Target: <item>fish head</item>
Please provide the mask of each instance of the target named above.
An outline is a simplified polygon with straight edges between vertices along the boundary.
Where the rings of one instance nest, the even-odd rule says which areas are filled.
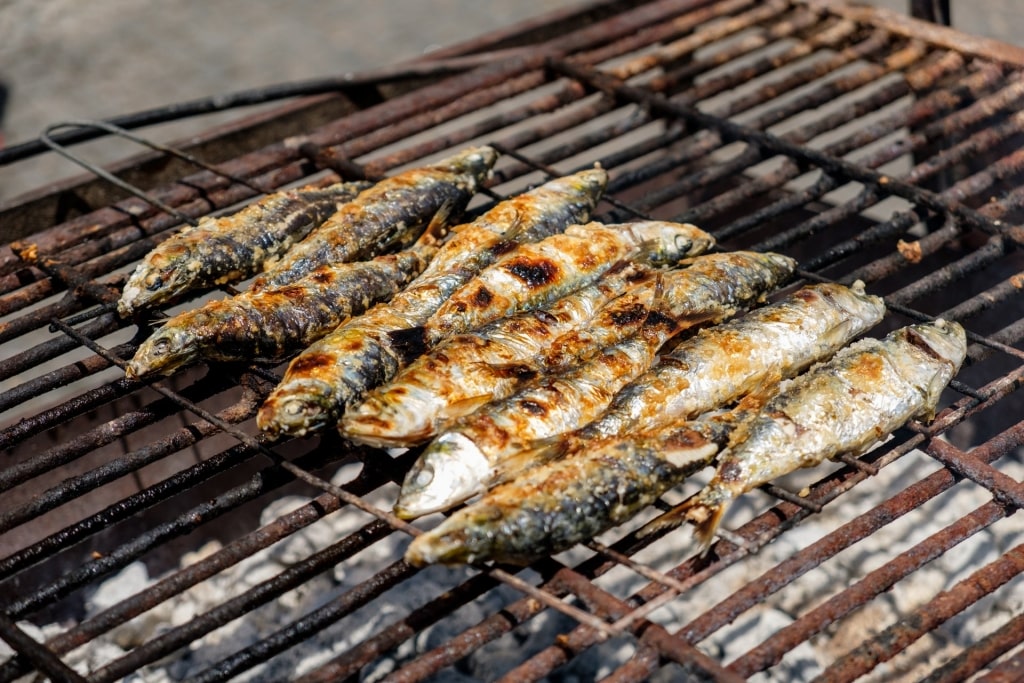
[[[199,352],[196,335],[190,326],[173,324],[161,327],[141,345],[128,365],[125,373],[129,379],[139,379],[159,375],[169,375],[196,360]]]
[[[282,384],[267,400],[260,409],[257,415],[257,424],[260,429],[273,439],[283,435],[299,437],[324,428],[335,420],[335,406],[333,398],[333,390],[328,383],[317,379],[303,378]]]
[[[782,279],[783,278],[787,279],[795,272],[797,265],[796,260],[784,255],[772,252],[766,252],[760,255],[768,265],[771,270]]]
[[[498,152],[489,146],[482,146],[468,149],[447,158],[432,166],[442,170],[467,176],[474,181],[474,186],[486,180],[498,158]]]
[[[602,168],[596,167],[591,169],[587,169],[553,181],[548,184],[553,185],[565,182],[569,184],[571,188],[581,195],[592,200],[595,205],[606,189],[609,178],[608,173]]]
[[[165,303],[188,290],[194,279],[195,268],[199,267],[201,260],[193,254],[193,250],[186,244],[165,244],[163,248],[153,252],[135,270],[123,288],[122,296],[118,303],[119,314],[123,317],[129,317],[140,310],[154,307]]]
[[[419,402],[412,400],[391,400],[387,392],[368,396],[362,403],[346,412],[341,421],[340,426],[342,434],[357,443],[362,443],[378,447],[406,447],[427,441],[435,433],[431,412]],[[408,399],[408,395],[403,395],[403,399]]]
[[[835,303],[846,312],[854,328],[850,336],[865,331],[880,322],[885,313],[885,305],[882,298],[867,293],[863,281],[858,280],[848,287],[839,284],[829,283],[814,286],[821,295]]]
[[[657,265],[675,264],[682,259],[704,253],[715,245],[715,237],[691,224],[687,224],[664,221],[643,221],[631,224],[630,230],[642,250],[640,258],[645,262]]]
[[[445,510],[464,501],[483,490],[492,475],[492,468],[483,453],[469,438],[457,432],[447,432],[436,439],[419,458],[407,474],[395,506],[395,512],[400,518],[411,519],[435,512]]]

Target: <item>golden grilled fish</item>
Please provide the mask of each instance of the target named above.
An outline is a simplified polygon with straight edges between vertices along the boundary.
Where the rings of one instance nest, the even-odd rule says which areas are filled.
[[[763,386],[794,376],[814,363],[830,356],[856,336],[868,330],[882,319],[885,309],[882,299],[865,293],[863,283],[857,282],[851,287],[830,283],[807,286],[775,303],[718,326],[702,330],[694,337],[684,341],[650,370],[625,387],[616,395],[605,413],[577,434],[581,441],[655,429],[671,421],[691,418],[724,405]]]
[[[595,313],[595,307],[625,289],[624,273],[616,272],[540,311],[503,319],[477,331],[452,338],[412,364],[390,383],[370,394],[364,403],[347,412],[343,422],[343,433],[357,441],[383,446],[414,445],[434,436],[440,429],[484,404],[511,396],[524,382],[553,368],[546,363],[556,349],[563,368],[583,362],[605,347],[616,344],[640,329],[656,300],[659,312],[678,321],[682,327],[721,320],[759,299],[790,276],[796,263],[783,255],[733,252],[695,257],[683,263],[683,269],[664,272],[657,278],[647,276],[634,284],[628,294],[619,296]]]
[[[538,558],[560,552],[625,522],[655,501],[659,496],[711,462],[729,438],[727,425],[709,420],[692,422],[663,432],[599,441],[562,459],[539,466],[494,489],[414,540],[406,551],[406,561],[416,566],[438,563],[471,563],[490,560],[524,565]]]
[[[394,377],[405,363],[408,352],[391,335],[423,324],[454,291],[521,241],[535,241],[556,233],[569,225],[587,220],[599,201],[609,178],[604,170],[592,169],[556,179],[520,195],[501,202],[473,222],[457,227],[423,274],[393,299],[342,325],[292,361],[281,384],[271,394],[256,417],[259,427],[272,436],[286,434],[298,436],[336,422],[348,403],[360,399],[366,391]]]
[[[460,213],[487,177],[497,158],[497,152],[488,146],[469,149],[431,165],[406,171],[380,181],[344,206],[304,239],[293,247],[276,265],[254,281],[253,289],[265,289],[288,284],[321,266],[353,261],[386,251],[393,246],[416,238],[428,224],[438,216],[454,215]]]
[[[610,225],[595,223],[570,227],[564,232],[533,244],[524,244],[500,259],[454,293],[424,325],[424,338],[427,346],[431,346],[450,336],[479,328],[488,323],[522,310],[537,308],[591,283],[618,261],[636,259],[655,264],[674,263],[686,257],[700,254],[714,246],[714,237],[692,225],[658,221]]]
[[[181,313],[168,321],[140,346],[126,370],[128,378],[141,378],[157,375],[168,375],[196,361],[282,361],[333,330],[348,317],[359,314],[372,304],[389,298],[397,293],[423,270],[437,251],[443,225],[424,233],[413,248],[395,254],[378,257],[370,261],[323,266],[293,283],[278,288],[245,292],[230,298],[210,302],[197,309]]]
[[[733,435],[730,447],[720,455],[716,475],[701,492],[687,501],[672,518],[695,522],[699,539],[707,547],[730,501],[748,490],[803,467],[811,467],[844,452],[861,453],[913,418],[931,419],[944,389],[959,369],[966,355],[966,334],[958,323],[939,320],[933,323],[913,325],[893,332],[883,340],[867,339],[857,342],[783,387],[753,419],[745,421]],[[671,518],[662,520],[661,525],[672,524]]]
[[[647,310],[642,328],[637,334],[603,350],[582,365],[539,379],[507,399],[489,404],[461,420],[437,438],[412,467],[407,476],[395,508],[398,515],[410,518],[450,507],[560,453],[558,449],[532,447],[535,443],[577,430],[601,414],[619,389],[650,367],[662,345],[677,332],[695,323],[713,322],[757,301],[793,272],[796,263],[786,257],[748,252],[722,256],[682,271],[663,273],[657,304]]]
[[[654,279],[654,272],[641,265],[621,262],[594,283],[555,302],[546,308],[529,311],[495,321],[479,330],[452,337],[414,361],[387,384],[373,391],[359,404],[346,411],[341,423],[342,434],[355,441],[380,446],[409,446],[424,442],[435,436],[440,425],[472,412],[483,404],[513,395],[515,389],[544,370],[537,362],[546,346],[565,332],[591,319],[602,306],[630,289]],[[634,331],[638,328],[637,319],[619,321]]]
[[[189,291],[242,280],[258,273],[281,256],[293,245],[368,187],[370,183],[337,183],[321,189],[311,186],[269,194],[233,215],[201,218],[196,227],[187,227],[149,252],[127,281],[118,304],[119,314],[123,317],[170,302]]]

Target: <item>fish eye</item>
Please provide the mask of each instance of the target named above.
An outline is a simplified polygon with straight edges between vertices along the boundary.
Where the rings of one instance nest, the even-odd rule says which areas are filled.
[[[424,464],[424,466],[417,471],[413,480],[412,484],[417,487],[422,488],[427,486],[434,480],[434,469],[432,465],[428,464]]]
[[[689,249],[690,245],[688,238],[682,235],[677,234],[674,239],[675,247],[678,251],[685,251]]]
[[[163,279],[158,273],[154,273],[145,278],[145,282],[148,289],[153,290],[160,288],[163,284]]]
[[[157,355],[163,355],[168,353],[170,349],[170,341],[165,338],[161,338],[154,343],[153,351]]]

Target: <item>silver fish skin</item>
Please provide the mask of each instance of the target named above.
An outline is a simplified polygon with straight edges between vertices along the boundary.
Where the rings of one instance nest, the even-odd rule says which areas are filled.
[[[360,313],[376,302],[385,300],[398,292],[424,269],[437,250],[436,238],[426,233],[413,248],[369,261],[325,266],[289,285],[273,289],[242,293],[233,297],[209,302],[200,308],[184,312],[170,319],[139,347],[125,373],[130,378],[144,378],[156,375],[168,375],[196,361],[281,361],[332,331],[347,318]]]
[[[956,322],[940,320],[898,329],[882,340],[864,339],[837,353],[830,361],[820,364],[782,387],[754,418],[746,422],[733,434],[731,446],[720,456],[716,475],[705,488],[683,506],[683,516],[697,525],[697,535],[705,546],[709,544],[730,501],[757,486],[804,467],[812,467],[843,452],[860,453],[916,416],[931,420],[944,388],[958,371],[966,355],[966,333]]]
[[[712,421],[697,421],[660,432],[595,442],[565,458],[539,466],[494,489],[445,520],[440,525],[414,539],[406,553],[406,560],[417,567],[437,563],[472,563],[492,560],[520,565],[562,551],[625,522],[654,502],[659,496],[711,462],[728,440],[728,428]]]
[[[392,338],[391,334],[423,325],[451,294],[520,241],[543,239],[587,218],[599,202],[609,177],[602,169],[590,169],[557,179],[502,202],[471,223],[456,227],[426,270],[400,294],[345,323],[293,360],[282,382],[268,398],[256,417],[259,427],[271,436],[286,435],[300,436],[336,423],[348,404],[360,399],[370,389],[393,378],[405,364],[405,357]]]
[[[533,448],[531,444],[580,429],[603,412],[618,390],[649,368],[664,342],[697,319],[713,321],[755,301],[792,273],[795,263],[783,256],[747,253],[707,260],[706,266],[660,274],[665,283],[659,294],[657,310],[650,306],[643,315],[644,325],[637,334],[605,349],[581,365],[535,381],[508,398],[488,404],[460,420],[428,447],[408,473],[395,508],[398,515],[411,518],[453,506],[558,454],[556,450]],[[430,472],[457,470],[460,466],[442,461],[461,461],[479,477],[429,477]],[[728,282],[716,280],[715,271],[728,271],[734,277]],[[677,313],[678,317],[668,317],[663,312]],[[704,298],[712,293],[717,299]]]
[[[560,337],[544,350],[540,363],[549,371],[579,364],[600,350],[620,342],[635,331],[628,323],[646,317],[650,305],[656,305],[659,312],[679,322],[681,330],[699,324],[720,322],[764,299],[768,293],[787,281],[796,269],[796,260],[780,254],[738,251],[700,256],[681,262],[676,270],[666,272],[660,280],[649,282],[647,289],[661,288],[658,292],[636,290],[610,304],[590,323]],[[651,296],[657,297],[652,304],[647,302]]]
[[[439,426],[470,413],[483,404],[511,396],[519,386],[546,370],[536,362],[542,357],[544,349],[563,333],[592,319],[605,304],[626,292],[654,279],[654,273],[643,266],[624,263],[604,274],[598,281],[559,300],[544,309],[525,312],[493,322],[479,330],[448,339],[411,363],[389,383],[371,392],[363,401],[346,412],[341,423],[342,434],[354,441],[382,447],[409,446],[424,442],[436,435]]]
[[[674,420],[688,419],[726,404],[761,387],[798,374],[814,363],[830,356],[855,337],[871,328],[882,319],[885,309],[883,299],[865,293],[863,283],[857,282],[851,287],[829,283],[807,286],[777,302],[720,325],[702,330],[694,337],[684,341],[650,370],[623,388],[614,398],[605,413],[577,433],[580,440],[596,439],[639,431],[649,431]]]
[[[439,216],[460,213],[487,177],[498,156],[497,152],[488,146],[468,149],[434,164],[406,171],[380,181],[360,195],[357,200],[343,206],[326,221],[295,246],[274,266],[253,282],[253,289],[264,289],[281,286],[294,281],[323,265],[354,261],[387,251],[392,245],[414,238]]]
[[[309,186],[270,194],[229,216],[201,218],[197,226],[185,228],[150,251],[127,281],[118,304],[118,312],[123,317],[129,317],[137,312],[169,303],[189,291],[242,280],[258,273],[285,253],[293,245],[368,187],[370,182],[336,183],[324,188]]]
[[[567,228],[565,232],[535,243],[521,245],[484,270],[453,294],[424,325],[424,334],[427,345],[432,346],[451,336],[479,328],[490,322],[522,311],[541,307],[596,280],[616,262],[633,259],[658,265],[676,262],[684,258],[702,253],[714,246],[714,237],[692,225],[658,221],[647,221],[626,224],[606,225],[596,222]]]

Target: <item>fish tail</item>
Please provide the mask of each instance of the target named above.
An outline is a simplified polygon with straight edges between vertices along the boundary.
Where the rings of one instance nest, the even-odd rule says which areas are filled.
[[[658,533],[662,533],[675,528],[687,522],[693,524],[695,536],[700,544],[703,552],[707,551],[714,538],[728,505],[729,498],[715,495],[713,491],[706,489],[649,522],[637,532],[637,537],[642,538]]]

